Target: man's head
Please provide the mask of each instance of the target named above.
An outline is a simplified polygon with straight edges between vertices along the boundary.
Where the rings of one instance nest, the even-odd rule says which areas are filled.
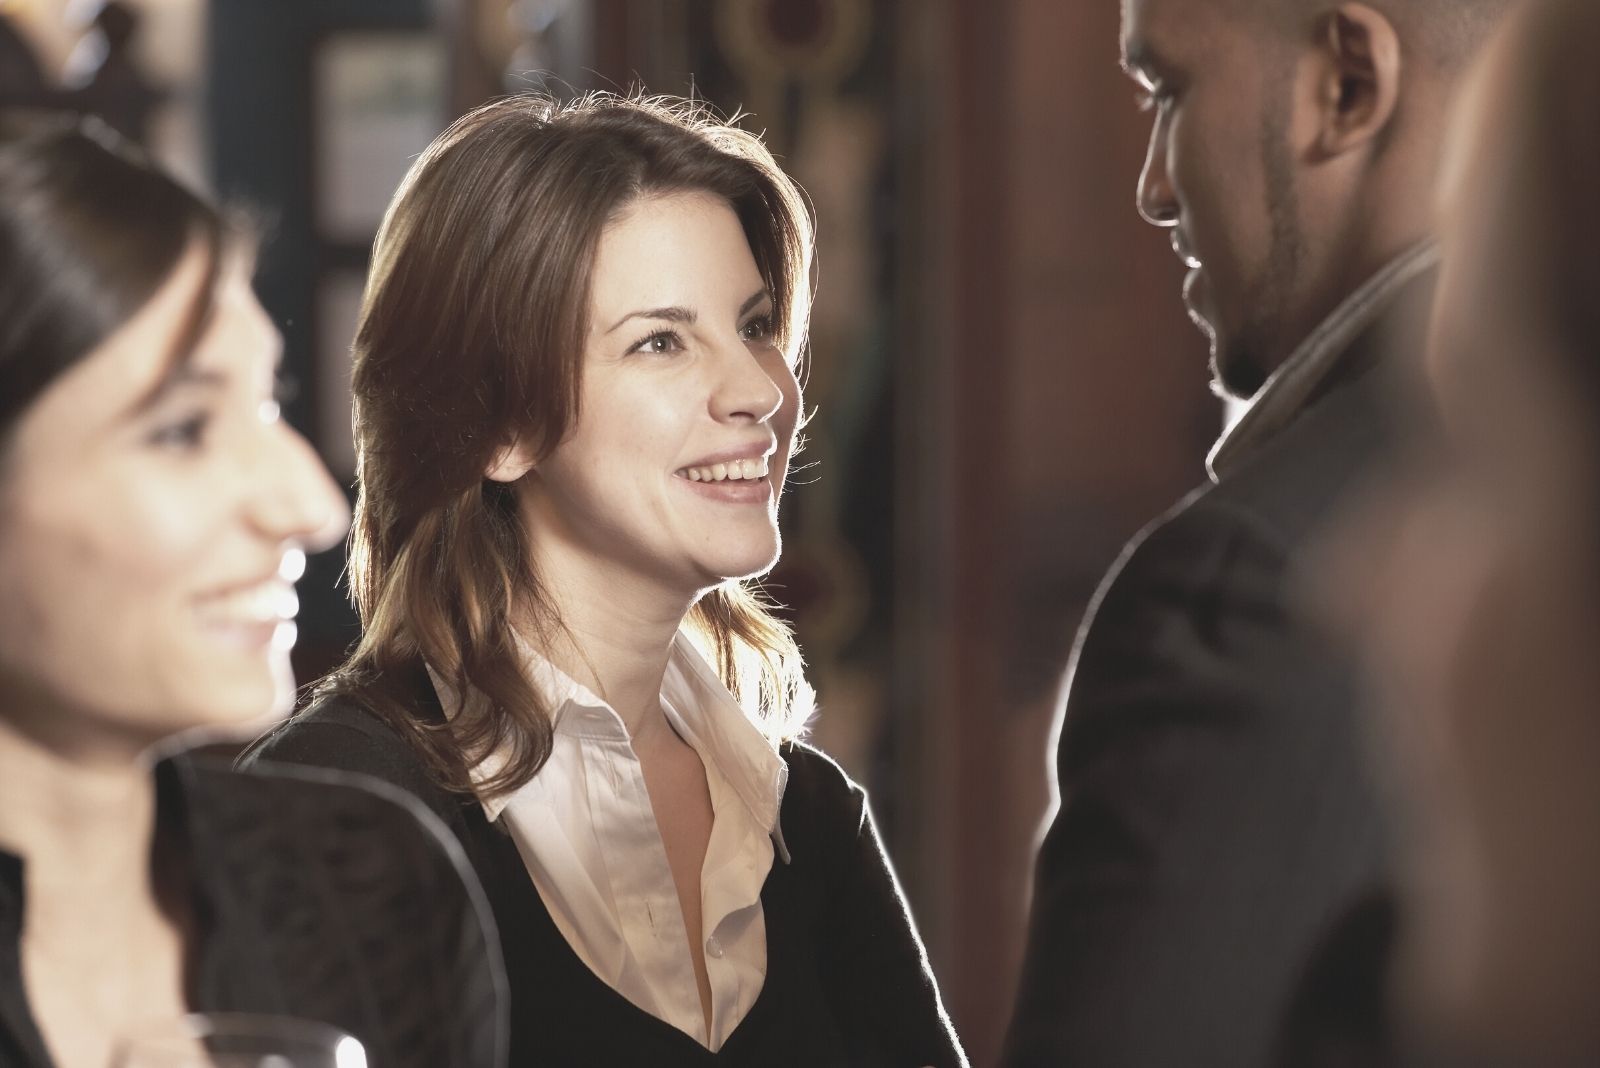
[[[1219,388],[1237,396],[1251,396],[1311,330],[1374,271],[1427,233],[1440,138],[1453,88],[1509,0],[1124,0],[1123,64],[1145,91],[1154,119],[1148,157],[1137,189],[1139,211],[1150,223],[1171,230],[1174,249],[1191,268],[1183,293],[1191,315],[1212,340],[1213,368]]]

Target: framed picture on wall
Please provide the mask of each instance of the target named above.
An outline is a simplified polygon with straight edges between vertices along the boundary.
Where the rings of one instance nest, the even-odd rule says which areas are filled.
[[[370,245],[388,204],[410,164],[442,129],[448,104],[449,70],[447,45],[438,35],[426,32],[365,30],[328,33],[321,38],[313,54],[314,198],[317,235],[326,244]]]

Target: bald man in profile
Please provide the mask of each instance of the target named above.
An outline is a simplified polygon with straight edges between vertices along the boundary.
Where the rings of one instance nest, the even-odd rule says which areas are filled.
[[[1469,62],[1512,0],[1123,0],[1123,62],[1154,117],[1149,152],[1138,187],[1138,209],[1189,267],[1182,299],[1210,341],[1216,388],[1251,405],[1210,454],[1211,480],[1132,542],[1097,595],[1069,668],[1057,763],[1060,805],[1040,852],[1027,961],[1003,1063],[1009,1068],[1254,1068],[1277,1059],[1291,1003],[1328,932],[1386,896],[1392,816],[1365,753],[1360,688],[1354,669],[1295,610],[1290,577],[1297,559],[1344,495],[1391,460],[1413,421],[1403,411],[1405,371],[1417,363],[1437,261],[1427,229],[1447,112]],[[1376,991],[1340,989],[1337,969],[1316,988],[1332,998],[1376,998]],[[1381,936],[1382,914],[1350,926]]]

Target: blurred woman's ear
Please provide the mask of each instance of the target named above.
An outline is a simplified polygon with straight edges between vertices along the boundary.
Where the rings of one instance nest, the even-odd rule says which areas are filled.
[[[508,483],[516,482],[536,466],[537,458],[528,442],[520,436],[515,440],[497,449],[491,458],[484,472],[485,477],[493,481]]]

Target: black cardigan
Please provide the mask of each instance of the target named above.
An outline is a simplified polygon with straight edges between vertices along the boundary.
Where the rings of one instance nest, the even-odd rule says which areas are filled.
[[[243,775],[216,761],[183,755],[157,766],[157,846],[153,854],[165,875],[188,886],[198,925],[187,978],[193,1011],[282,1015],[331,1024],[363,1042],[371,1068],[498,1068],[506,1062],[504,983],[484,901],[460,852],[429,813],[394,788],[326,770],[285,768]],[[24,858],[0,851],[0,1068],[50,1068],[51,1062],[27,1003],[20,967],[20,938],[24,925]]]
[[[635,1007],[594,975],[574,953],[548,914],[512,838],[487,820],[477,799],[446,792],[431,781],[413,747],[385,722],[348,698],[324,700],[261,739],[241,760],[303,763],[360,771],[415,793],[457,835],[487,892],[499,930],[511,993],[513,1065],[600,1066],[803,1068],[955,1068],[967,1064],[937,992],[921,943],[876,835],[864,793],[829,758],[802,744],[785,745],[781,751],[790,771],[780,819],[791,863],[776,859],[762,892],[768,942],[768,974],[755,1005],[718,1052],[712,1053],[686,1034]],[[434,722],[442,718],[437,697],[421,669],[416,672],[417,715]]]

